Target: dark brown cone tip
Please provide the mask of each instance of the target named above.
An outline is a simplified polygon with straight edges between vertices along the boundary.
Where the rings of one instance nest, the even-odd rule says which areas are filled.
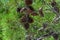
[[[53,7],[57,5],[56,4],[55,0],[53,0],[51,3],[52,8]]]
[[[24,26],[24,27],[27,31],[29,28],[29,23],[25,23]]]
[[[25,0],[25,3],[28,7],[28,5],[32,5],[33,1],[34,0]]]

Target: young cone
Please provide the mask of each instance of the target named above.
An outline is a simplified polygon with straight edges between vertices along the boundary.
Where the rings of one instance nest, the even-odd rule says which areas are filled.
[[[57,5],[56,4],[55,0],[53,0],[51,3],[52,8],[53,7]]]
[[[25,0],[25,3],[27,6],[32,5],[33,1],[34,0]]]

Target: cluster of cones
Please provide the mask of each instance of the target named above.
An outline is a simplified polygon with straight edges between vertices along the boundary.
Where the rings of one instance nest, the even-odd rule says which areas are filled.
[[[19,8],[21,7],[17,8],[17,12],[23,13],[24,11],[25,13],[21,18],[21,23],[23,23],[25,29],[27,30],[29,28],[29,24],[34,22],[33,18],[29,16],[32,15],[34,16],[39,15],[37,13],[32,6],[33,2],[33,0],[24,0],[25,2],[25,7],[21,8]],[[44,16],[42,8],[40,8],[39,11],[40,15],[43,17]]]
[[[25,0],[25,4],[26,6],[22,8],[18,7],[20,8],[17,8],[17,12],[24,13],[22,12],[26,13],[21,17],[21,23],[23,23],[24,27],[26,30],[29,29],[29,25],[34,22],[33,18],[31,17],[30,16],[30,15],[35,16],[41,14],[39,15],[43,17],[44,17],[43,8],[39,8],[38,12],[40,13],[38,14],[37,13],[32,6],[33,2],[33,0]],[[58,17],[59,9],[57,6],[57,4],[54,0],[51,2],[51,6],[53,7],[53,10],[56,14]],[[51,33],[41,36],[44,37],[45,37],[51,35],[55,38],[55,40],[59,39],[58,38],[58,34],[57,34],[53,32],[49,32]],[[42,25],[44,26],[43,29],[47,28],[46,27],[46,25]],[[41,39],[39,39],[39,40],[43,40]],[[55,20],[56,20],[56,19],[55,18]],[[57,37],[56,38],[56,36],[57,36]],[[38,39],[37,39],[37,40],[38,40]]]

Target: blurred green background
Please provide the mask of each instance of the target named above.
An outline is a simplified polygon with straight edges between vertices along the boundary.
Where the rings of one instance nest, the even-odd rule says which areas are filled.
[[[22,13],[17,13],[16,9],[17,11],[17,7],[24,7],[25,6],[24,1],[25,0],[0,0],[0,40],[25,40],[25,36],[27,33],[26,34],[27,29],[26,31],[23,26],[20,22],[20,19],[22,15]],[[34,33],[34,37],[39,37],[39,36],[44,34],[46,32],[36,32],[38,31],[34,29],[33,26],[38,26],[36,27],[40,28],[44,22],[48,21],[50,24],[52,22],[54,17],[57,16],[51,11],[46,10],[48,11],[45,10],[46,9],[50,7],[47,5],[43,5],[45,6],[43,7],[44,11],[44,17],[38,16],[32,16],[31,14],[31,16],[34,20],[34,21],[31,25],[30,23],[30,27],[28,31],[29,32]],[[40,0],[33,0],[33,2],[32,6],[33,6],[35,10],[38,10],[41,6],[42,8],[43,4],[41,3],[44,1]],[[52,27],[54,31],[59,32],[60,32],[60,23],[53,25],[54,26],[50,26],[48,27]],[[53,40],[55,39],[51,36],[51,37],[46,38],[43,40]],[[57,2],[59,6],[58,6],[60,9],[60,0],[56,0],[56,2]],[[45,0],[47,3],[51,1],[52,0]],[[18,1],[18,6],[17,4]]]

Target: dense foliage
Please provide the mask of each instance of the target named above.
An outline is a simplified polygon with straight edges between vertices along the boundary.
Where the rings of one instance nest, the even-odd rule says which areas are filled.
[[[0,40],[60,40],[60,0],[29,0],[31,1],[27,0],[0,0]]]

